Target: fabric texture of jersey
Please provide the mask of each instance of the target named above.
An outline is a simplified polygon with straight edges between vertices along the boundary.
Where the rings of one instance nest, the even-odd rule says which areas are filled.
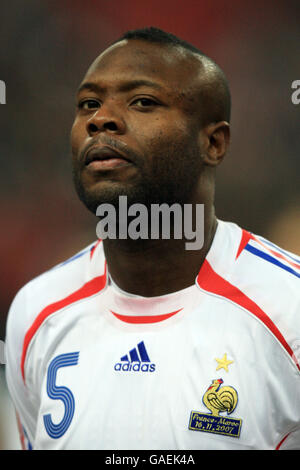
[[[13,301],[8,317],[6,340],[6,374],[8,387],[17,413],[24,448],[43,449],[212,449],[216,450],[237,449],[300,449],[300,297],[299,293],[300,259],[257,235],[252,234],[231,223],[219,221],[212,245],[193,285],[183,290],[159,297],[145,297],[129,294],[119,289],[110,278],[101,241],[94,243],[70,259],[31,281],[20,290]]]

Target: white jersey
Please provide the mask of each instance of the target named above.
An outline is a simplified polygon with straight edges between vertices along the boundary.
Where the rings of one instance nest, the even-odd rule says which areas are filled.
[[[215,449],[300,449],[300,368],[299,364],[300,326],[299,258],[277,247],[268,241],[241,229],[235,224],[219,221],[213,242],[194,284],[186,289],[163,296],[149,298],[128,294],[120,290],[110,279],[101,242],[94,243],[66,262],[61,264],[30,282],[18,292],[10,310],[7,326],[6,348],[7,362],[6,370],[8,387],[18,415],[25,447],[37,449],[174,449],[178,450]]]

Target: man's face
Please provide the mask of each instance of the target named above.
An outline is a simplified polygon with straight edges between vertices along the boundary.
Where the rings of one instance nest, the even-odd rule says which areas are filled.
[[[199,138],[199,110],[195,90],[198,85],[199,65],[196,59],[180,50],[141,41],[130,40],[120,42],[103,52],[90,67],[80,86],[77,101],[76,117],[71,132],[74,183],[80,198],[94,214],[100,203],[117,204],[120,195],[127,195],[128,204],[141,203],[148,205],[152,203],[188,203],[192,198],[203,166]]]

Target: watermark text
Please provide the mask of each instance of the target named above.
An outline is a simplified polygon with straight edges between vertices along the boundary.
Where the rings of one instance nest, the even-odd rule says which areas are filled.
[[[5,345],[4,341],[0,340],[0,365],[6,363],[5,350]]]
[[[96,232],[99,239],[129,239],[136,240],[140,239],[145,240],[149,239],[153,240],[164,239],[186,239],[185,250],[198,250],[202,248],[204,243],[204,204],[182,204],[175,203],[170,206],[166,203],[158,204],[151,204],[150,212],[144,204],[137,203],[127,206],[127,196],[119,196],[119,205],[117,211],[114,205],[108,203],[104,203],[98,206],[96,214],[101,220],[97,223]]]
[[[292,83],[291,88],[296,90],[292,93],[291,97],[291,100],[293,104],[298,105],[300,102],[300,80],[294,80]]]
[[[0,104],[6,104],[6,85],[4,81],[2,80],[0,80]]]

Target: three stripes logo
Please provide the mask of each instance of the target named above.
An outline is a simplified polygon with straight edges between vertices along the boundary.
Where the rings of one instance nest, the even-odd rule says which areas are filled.
[[[155,363],[151,363],[150,359],[145,346],[144,341],[138,343],[137,347],[129,351],[129,353],[121,357],[119,362],[115,364],[114,369],[117,371],[121,371],[128,372],[132,371],[137,372],[141,371],[144,372],[154,372],[156,367]]]

